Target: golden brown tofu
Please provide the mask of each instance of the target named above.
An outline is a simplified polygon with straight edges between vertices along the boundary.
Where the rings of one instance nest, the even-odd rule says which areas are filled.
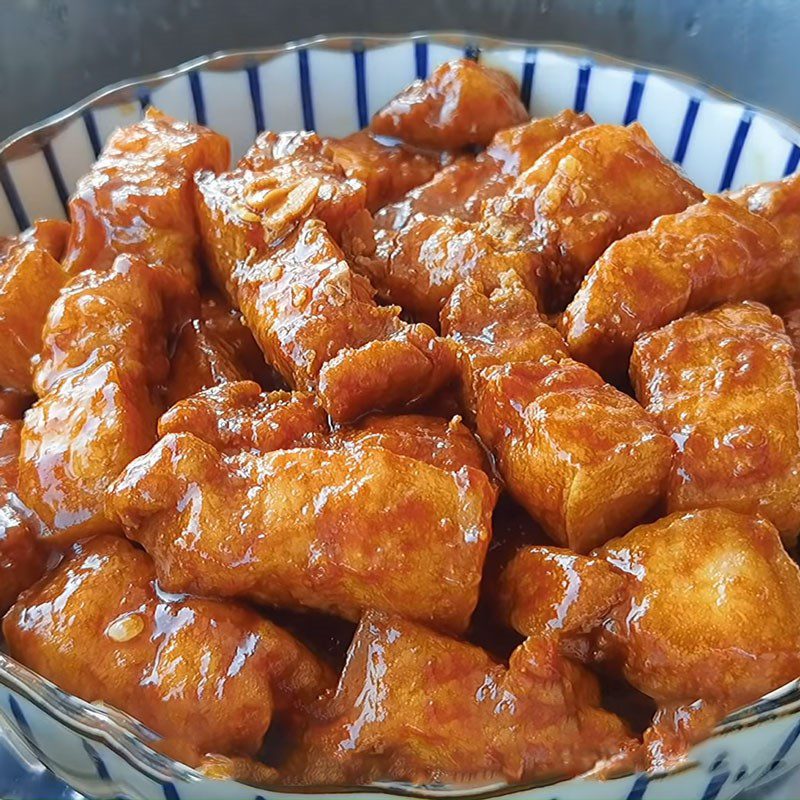
[[[249,330],[242,324],[239,312],[232,309],[219,297],[208,295],[202,299],[198,316],[187,320],[180,329],[171,356],[165,395],[168,407],[204,389],[233,381],[254,380],[274,385],[275,375],[264,359],[263,355]]]
[[[529,234],[548,262],[548,311],[563,308],[575,293],[589,269],[611,243],[629,234],[646,228],[656,217],[679,212],[703,199],[702,192],[681,175],[677,168],[662,156],[639,124],[628,126],[596,125],[571,134],[550,148],[534,165],[519,176],[507,196],[490,201],[485,212],[487,216],[523,220],[529,225]]]
[[[800,531],[800,404],[793,366],[794,350],[780,319],[759,303],[747,302],[723,305],[713,311],[685,317],[637,340],[631,361],[631,378],[639,400],[678,445],[667,490],[667,511],[676,511],[719,506],[743,513],[760,513],[777,527],[787,544],[794,544]]]
[[[492,474],[486,453],[470,431],[457,416],[449,420],[439,417],[412,414],[404,415],[370,415],[351,427],[339,429],[317,446],[368,448],[381,447],[399,455],[425,462],[440,469],[458,472],[465,466]]]
[[[61,292],[50,310],[42,335],[42,352],[34,358],[34,386],[39,396],[44,396],[62,381],[89,365],[112,361],[121,372],[150,386],[161,384],[168,374],[169,362],[166,351],[166,336],[182,315],[181,307],[192,307],[197,300],[195,287],[179,273],[151,266],[141,259],[124,255],[117,258],[112,266],[105,272],[89,270],[71,279]]]
[[[399,305],[416,319],[438,328],[440,312],[454,289],[465,280],[474,279],[490,290],[500,286],[500,274],[515,270],[529,291],[538,297],[545,267],[537,253],[529,249],[509,247],[497,240],[485,226],[445,216],[435,217],[416,217],[400,231],[377,230],[375,235],[376,245],[374,255],[358,258],[354,264],[371,280],[382,300]]]
[[[279,606],[317,609],[355,620],[365,608],[378,608],[416,618],[447,630],[464,631],[477,600],[481,571],[490,536],[494,491],[484,472],[466,467],[456,474],[378,448],[332,451],[309,448],[227,456],[189,434],[169,434],[127,468],[109,491],[108,511],[154,558],[162,585],[170,591],[186,591],[213,596],[236,596]]]
[[[0,618],[10,608],[20,594],[38,580],[45,570],[48,555],[41,544],[41,522],[21,501],[12,486],[2,485],[0,489]]]
[[[398,780],[428,784],[441,782],[452,785],[499,781],[516,781],[572,776],[632,745],[623,722],[599,707],[599,690],[593,675],[562,658],[550,641],[531,638],[514,652],[508,667],[498,664],[482,649],[433,632],[417,624],[381,613],[367,612],[358,626],[336,694],[325,709],[322,719],[312,725],[284,771],[285,784],[365,784],[378,780]]]
[[[19,471],[19,493],[24,502],[41,517],[48,527],[43,533],[53,545],[62,546],[86,537],[117,530],[117,526],[106,517],[103,510],[105,489],[130,461],[145,452],[154,442],[158,412],[145,386],[129,379],[111,362],[105,361],[96,366],[92,365],[66,378],[27,412],[22,432]]]
[[[588,367],[568,359],[557,361],[553,359],[487,368],[481,375],[476,426],[483,442],[494,452],[501,473],[512,496],[529,511],[552,539],[580,553],[586,552],[630,528],[664,495],[672,461],[673,442],[659,431],[655,423],[635,401],[609,385]]]
[[[590,116],[566,110],[555,116],[534,120],[497,132],[484,152],[475,157],[463,156],[437,173],[426,183],[411,191],[395,202],[381,209],[374,217],[377,228],[402,229],[415,214],[438,216],[446,214],[468,221],[480,220],[483,201],[505,193],[519,174],[527,169],[552,146],[569,134],[593,124]]]
[[[458,59],[443,64],[436,68],[428,79],[415,81],[402,91],[372,118],[370,128],[376,134],[394,137],[415,146],[443,150],[456,150],[471,145],[486,145],[497,131],[525,121],[530,116],[519,98],[519,87],[510,75],[466,59]]]
[[[253,611],[235,604],[197,598],[169,599],[159,592],[152,563],[147,555],[119,537],[98,537],[75,548],[49,578],[25,594],[4,619],[3,632],[12,656],[68,692],[91,702],[102,701],[130,714],[165,738],[158,745],[171,755],[193,766],[207,753],[254,757],[274,716],[296,726],[302,725],[309,705],[334,681],[330,671],[293,637]]]
[[[498,165],[494,161],[480,160],[471,154],[458,158],[438,172],[427,182],[410,191],[403,197],[379,210],[374,216],[375,228],[389,230],[401,230],[418,215],[429,216],[450,216],[467,221],[477,221],[480,216],[483,201],[507,190],[509,179],[501,175]]]
[[[18,480],[18,463],[20,447],[20,435],[22,424],[20,420],[10,420],[0,415],[0,617],[4,614],[22,591],[34,583],[45,570],[46,554],[37,537],[42,531],[41,522],[21,501],[16,493]]]
[[[246,450],[256,453],[299,447],[312,435],[322,436],[328,433],[327,417],[311,393],[275,391],[265,394],[257,383],[249,381],[227,383],[207,389],[176,404],[160,418],[158,426],[159,435],[164,436],[170,433],[189,433],[227,454],[233,454]]]
[[[781,317],[783,321],[786,333],[792,343],[794,350],[793,364],[795,371],[795,378],[796,382],[800,387],[800,302],[795,301],[783,304],[778,304],[775,310]]]
[[[334,161],[332,149],[314,133],[306,132],[277,134],[268,131],[261,134],[233,171],[217,175],[209,171],[199,172],[195,179],[195,203],[206,261],[217,285],[235,302],[237,292],[230,279],[236,265],[247,258],[265,254],[273,243],[286,235],[297,221],[311,217],[321,219],[337,241],[348,219],[365,208],[367,192],[362,181],[348,178],[340,165]]]
[[[195,291],[178,272],[128,256],[119,256],[108,272],[87,272],[72,279],[51,309],[43,333],[43,349],[33,381],[43,398],[25,415],[20,459],[19,496],[45,521],[53,542],[62,545],[83,537],[116,529],[102,513],[105,488],[133,458],[145,452],[155,440],[157,417],[161,407],[158,391],[170,368],[165,349],[171,325],[170,313],[176,291],[180,298]]]
[[[19,420],[8,419],[0,414],[0,488],[6,487],[15,490],[17,486],[18,470],[18,462],[20,446],[20,435],[23,423]]]
[[[568,550],[541,546],[529,546],[519,550],[505,567],[494,590],[497,607],[504,621],[525,636],[550,636],[566,639],[573,635],[586,633],[598,626],[611,608],[622,601],[625,595],[625,579],[612,569],[605,560],[578,555]]]
[[[652,764],[657,767],[678,760],[693,741],[727,713],[800,675],[800,572],[784,550],[775,527],[762,518],[745,516],[723,509],[710,509],[673,514],[649,525],[643,525],[605,546],[599,554],[627,578],[625,599],[614,607],[600,631],[599,657],[619,666],[631,685],[655,699],[663,710],[645,739]]]
[[[296,390],[316,390],[325,409],[336,422],[347,422],[373,410],[401,407],[432,394],[455,375],[455,357],[448,344],[440,339],[428,325],[411,325],[401,320],[398,307],[380,307],[374,302],[371,284],[351,270],[340,250],[319,220],[310,220],[300,225],[263,260],[241,262],[232,275],[241,311],[267,359]]]
[[[267,255],[274,243],[287,235],[298,221],[310,218],[320,219],[337,241],[343,229],[353,216],[364,209],[366,190],[361,182],[346,178],[341,168],[331,161],[292,161],[280,163],[261,172],[240,169],[217,176],[209,172],[199,173],[196,178],[196,204],[206,259],[216,284],[236,302],[237,290],[231,275],[239,264],[249,258]]]
[[[462,400],[464,406],[473,416],[476,409],[476,396],[480,372],[489,366],[539,360],[546,357],[557,359],[568,357],[567,348],[559,333],[542,319],[536,298],[528,291],[516,273],[508,272],[498,276],[498,288],[488,292],[478,283],[469,280],[456,287],[441,314],[442,334],[455,342],[458,349]]]
[[[788,258],[788,262],[779,279],[777,293],[779,297],[795,299],[800,298],[800,171],[779,181],[748,186],[729,195],[730,199],[772,223],[780,233]]]
[[[567,136],[594,124],[592,118],[584,113],[577,113],[568,108],[551,117],[534,119],[519,125],[498,131],[478,159],[492,161],[498,164],[502,173],[516,177],[531,167],[549,149]]]
[[[614,380],[625,374],[633,343],[640,334],[657,329],[688,312],[702,309],[727,300],[765,299],[773,293],[786,262],[779,235],[771,224],[725,198],[709,197],[704,203],[695,205],[680,213],[658,219],[648,230],[633,234],[613,244],[595,264],[564,315],[561,327],[573,355]]]
[[[152,265],[170,266],[193,280],[197,278],[196,260],[199,241],[193,202],[192,175],[199,170],[221,171],[227,168],[230,156],[229,144],[226,138],[200,126],[173,119],[151,107],[142,121],[116,131],[110,138],[91,171],[80,180],[69,204],[72,229],[64,264],[68,272],[75,274],[86,269],[103,270],[109,268],[117,255],[123,253],[139,256]]]
[[[331,149],[335,162],[341,166],[348,178],[356,179],[365,185],[367,190],[366,207],[373,212],[401,197],[417,186],[430,180],[438,168],[439,159],[431,155],[401,146],[383,144],[366,130],[362,130],[340,139],[327,139],[326,143]]]
[[[59,263],[69,227],[67,223],[42,220],[20,235],[0,241],[0,376],[0,386],[24,394],[32,393],[32,375],[31,358],[40,350],[42,329],[49,309],[67,279],[67,274]]]

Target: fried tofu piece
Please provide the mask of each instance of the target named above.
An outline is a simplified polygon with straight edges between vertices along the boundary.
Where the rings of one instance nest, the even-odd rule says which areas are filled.
[[[125,253],[141,257],[151,265],[167,265],[195,281],[198,276],[196,260],[199,243],[196,218],[193,209],[192,175],[199,170],[221,171],[227,168],[230,157],[230,147],[226,138],[201,126],[176,120],[151,107],[142,121],[116,131],[109,139],[103,151],[89,173],[80,179],[69,204],[72,231],[64,262],[67,271],[74,274],[87,269],[102,270],[109,268],[118,254]]]
[[[558,359],[568,357],[566,345],[557,330],[546,323],[539,312],[539,305],[534,295],[528,291],[516,273],[509,272],[498,275],[498,288],[488,291],[478,283],[469,280],[457,286],[450,297],[441,314],[442,334],[455,342],[458,350],[463,405],[471,414],[475,413],[480,371],[490,366],[531,361],[535,362],[547,357]]]
[[[579,634],[587,633],[600,624],[611,608],[622,601],[625,594],[625,580],[604,560],[576,554],[568,550],[543,546],[529,546],[519,550],[506,565],[494,590],[496,604],[503,620],[520,633],[527,636],[553,636],[561,640]]]
[[[0,487],[9,487],[16,490],[18,474],[18,461],[20,446],[20,437],[22,425],[22,421],[9,419],[0,415]]]
[[[117,526],[104,516],[103,509],[105,489],[129,462],[146,451],[154,442],[158,412],[146,388],[123,375],[113,363],[106,361],[65,379],[27,412],[22,433],[19,472],[19,493],[24,502],[40,516],[48,527],[43,533],[53,545],[63,546],[86,537],[117,530]]]
[[[438,217],[418,217],[398,232],[381,230],[376,232],[376,244],[374,256],[358,258],[355,263],[370,280],[383,300],[399,305],[415,318],[432,326],[438,326],[440,312],[454,289],[467,278],[477,280],[490,290],[500,285],[500,275],[513,270],[519,275],[527,289],[538,297],[545,266],[535,251],[522,248],[514,249],[497,240],[485,226],[446,216]]]
[[[67,274],[59,262],[63,252],[69,225],[64,222],[40,220],[31,228],[17,236],[0,239],[0,339],[3,343],[0,353],[0,386],[24,395],[32,393],[32,375],[31,358],[40,350],[42,329],[49,309],[57,297],[60,289],[67,282]]]
[[[13,605],[20,593],[35,583],[44,572],[47,562],[47,554],[41,543],[41,522],[21,501],[11,485],[7,484],[0,484],[0,618]]]
[[[479,158],[499,165],[501,173],[515,177],[534,165],[539,158],[553,146],[569,135],[595,124],[588,114],[566,109],[551,117],[534,119],[519,125],[498,131]]]
[[[296,158],[289,154],[284,161],[263,163],[254,156],[244,162],[260,167],[260,171],[242,168],[219,175],[203,171],[196,176],[196,205],[206,260],[216,284],[236,303],[237,291],[231,276],[237,265],[249,258],[267,255],[274,243],[284,237],[298,221],[310,218],[320,219],[325,224],[329,233],[338,241],[346,224],[366,206],[366,187],[360,181],[348,178],[325,147],[316,157]]]
[[[402,614],[447,630],[464,631],[477,599],[482,567],[490,536],[494,490],[483,472],[466,467],[456,474],[377,448],[331,451],[309,448],[227,456],[189,434],[168,434],[149,453],[133,462],[114,484],[108,496],[109,514],[123,525],[128,537],[142,544],[156,562],[160,583],[169,590],[246,599],[289,608],[322,610],[356,621],[364,608],[376,608]]]
[[[667,490],[667,511],[677,511],[719,506],[743,513],[760,513],[778,528],[788,546],[796,542],[800,526],[800,405],[793,366],[794,350],[780,319],[759,303],[748,301],[723,305],[709,312],[685,317],[637,340],[631,361],[631,378],[639,401],[657,420],[662,430],[676,442],[677,448]]]
[[[312,393],[278,391],[265,393],[252,381],[230,383],[203,391],[175,405],[159,421],[159,436],[171,433],[190,433],[230,456],[242,451],[257,453],[300,447],[327,449],[382,447],[399,455],[420,460],[439,468],[456,472],[465,466],[489,472],[486,454],[468,428],[456,417],[450,420],[417,414],[399,415],[369,415],[352,426],[330,431],[326,416]]]
[[[267,384],[274,384],[276,376],[266,362],[250,331],[243,325],[239,312],[229,307],[222,299],[208,294],[201,302],[199,315],[186,321],[180,329],[170,360],[170,370],[165,393],[168,407],[202,390],[233,381],[255,380]]]
[[[103,496],[108,485],[131,460],[146,451],[154,442],[160,405],[158,390],[170,369],[165,346],[171,326],[169,311],[175,291],[182,296],[180,273],[122,255],[106,273],[87,272],[72,279],[51,309],[43,333],[43,349],[33,382],[43,397],[25,414],[20,458],[19,491],[22,500],[45,521],[52,541],[60,545],[116,528],[103,514]]]
[[[436,173],[428,182],[417,187],[398,200],[381,208],[373,217],[376,229],[401,230],[418,216],[450,216],[467,221],[479,221],[482,204],[485,199],[496,196],[507,189],[508,180],[501,180],[498,165],[490,161],[482,161],[471,155],[460,157]]]
[[[530,117],[519,97],[519,87],[510,75],[499,70],[486,67],[468,59],[457,59],[443,64],[436,68],[428,79],[415,81],[397,95],[382,109],[373,116],[369,127],[374,133],[398,138],[414,146],[442,150],[455,150],[472,145],[487,145],[497,131],[521,123]]]
[[[12,656],[68,692],[91,702],[103,701],[135,717],[164,738],[155,746],[193,766],[207,753],[255,757],[273,717],[299,727],[309,706],[333,681],[332,673],[292,636],[248,608],[231,603],[195,598],[169,599],[160,594],[149,557],[120,537],[98,537],[74,549],[48,579],[23,595],[4,620],[3,632]]]
[[[599,690],[593,675],[562,658],[551,641],[530,639],[515,651],[508,667],[496,662],[483,650],[432,631],[401,618],[371,611],[364,615],[353,640],[338,688],[319,722],[312,725],[285,770],[284,782],[291,785],[359,785],[381,780],[474,785],[475,781],[516,781],[572,776],[632,745],[622,721],[599,707]]]
[[[562,328],[572,354],[610,378],[617,378],[625,374],[633,344],[639,335],[657,329],[688,312],[702,309],[727,300],[764,299],[772,295],[787,262],[779,235],[771,224],[723,197],[710,197],[703,203],[692,206],[681,213],[660,218],[647,230],[633,234],[613,244],[594,265],[563,317]]]
[[[370,282],[353,272],[321,221],[308,219],[264,259],[239,263],[233,276],[242,313],[266,357],[294,389],[316,390],[326,410],[336,422],[350,421],[370,411],[401,407],[432,394],[455,375],[455,358],[448,344],[437,337],[428,325],[411,325],[401,320],[398,307],[380,307],[375,303]]]
[[[296,202],[291,188],[300,184],[307,190],[302,196],[312,215],[325,223],[332,235],[338,239],[342,228],[349,217],[366,207],[368,189],[363,181],[347,174],[335,157],[335,151],[326,141],[309,132],[292,132],[277,134],[268,131],[261,134],[236,167],[254,174],[244,189],[243,198],[248,209],[261,216],[261,222],[269,243],[272,235],[281,234],[280,211],[285,202]]]
[[[555,116],[534,120],[497,132],[484,152],[475,157],[464,155],[437,173],[426,183],[409,192],[402,198],[380,210],[374,217],[377,228],[402,229],[414,215],[440,216],[445,214],[469,221],[478,221],[481,216],[483,201],[505,193],[519,174],[527,169],[552,146],[569,134],[593,124],[590,116],[566,110]]]
[[[341,166],[348,178],[356,179],[365,185],[367,190],[366,205],[368,210],[375,211],[389,203],[395,201],[416,187],[430,180],[438,168],[439,159],[431,155],[401,146],[383,144],[366,130],[362,130],[340,139],[325,139],[332,152],[334,161]]]
[[[781,317],[783,321],[786,333],[793,345],[794,349],[794,354],[793,363],[795,371],[795,378],[796,382],[800,387],[800,302],[795,301],[784,304],[779,304],[775,310]]]
[[[653,767],[666,766],[682,757],[688,747],[726,714],[800,675],[800,572],[784,549],[775,526],[761,518],[745,516],[718,507],[674,514],[635,529],[605,546],[598,554],[627,578],[625,600],[616,604],[601,629],[597,657],[619,666],[632,685],[654,699],[662,708],[654,727],[645,737]]]
[[[511,364],[483,370],[478,396],[477,427],[482,440],[493,451],[509,492],[541,525],[552,539],[582,554],[635,525],[664,494],[672,460],[673,443],[634,400],[610,386],[588,367],[568,359]]]
[[[795,300],[800,299],[800,173],[796,173],[779,181],[757,184],[729,194],[730,199],[772,223],[780,233],[788,256],[788,263],[780,276],[777,291],[778,296]]]
[[[61,382],[90,363],[113,362],[121,372],[152,387],[163,382],[168,374],[169,362],[166,351],[166,336],[182,315],[181,305],[192,306],[197,300],[195,287],[179,273],[153,267],[140,259],[123,255],[105,272],[89,270],[71,279],[61,292],[50,310],[42,335],[42,352],[35,357],[34,387],[40,396],[44,396]]]
[[[548,263],[548,295],[554,311],[564,307],[574,294],[592,265],[612,242],[647,227],[656,217],[679,212],[703,199],[702,192],[684,177],[677,168],[664,158],[638,123],[629,126],[599,125],[589,127],[567,136],[548,150],[533,166],[518,177],[508,194],[487,204],[486,214],[508,220],[525,220],[532,241],[542,252]]]
[[[439,468],[458,473],[464,466],[491,474],[491,469],[485,452],[474,436],[458,416],[448,420],[438,417],[415,414],[402,415],[369,415],[350,428],[341,428],[327,438],[327,445],[334,447],[381,447],[399,455],[418,460]]]
[[[257,383],[249,381],[227,383],[204,390],[177,403],[160,418],[158,425],[159,436],[175,433],[189,433],[210,444],[220,451],[231,455],[245,450],[256,453],[299,447],[313,435],[322,436],[328,434],[327,417],[311,393],[276,391],[265,394]]]
[[[16,494],[18,478],[18,465],[20,442],[21,421],[0,417],[0,617],[4,614],[22,591],[34,583],[45,570],[46,554],[37,537],[41,532],[41,523],[31,511],[24,505]]]

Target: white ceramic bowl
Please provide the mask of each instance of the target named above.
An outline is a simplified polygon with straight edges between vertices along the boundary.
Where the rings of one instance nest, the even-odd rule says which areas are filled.
[[[568,107],[589,112],[598,122],[625,123],[639,119],[664,153],[678,163],[701,188],[713,192],[780,177],[796,170],[800,161],[800,130],[770,114],[741,104],[687,78],[569,47],[506,41],[462,34],[422,34],[402,37],[327,37],[263,50],[215,54],[162,73],[109,87],[71,108],[0,143],[0,235],[15,232],[37,217],[64,217],[68,195],[114,128],[137,121],[149,102],[175,116],[207,124],[232,139],[234,158],[242,154],[260,130],[314,128],[327,135],[342,135],[366,124],[370,116],[401,88],[440,63],[464,54],[503,68],[518,78],[533,116],[545,116]],[[120,712],[75,699],[0,652],[0,727],[20,758],[34,764],[38,759],[82,793],[98,797],[128,797],[138,800],[253,800],[298,795],[209,779],[149,748],[154,735]],[[727,718],[709,739],[693,748],[685,765],[662,775],[633,774],[604,782],[584,776],[543,786],[510,787],[494,786],[468,792],[455,788],[387,784],[359,790],[326,791],[315,796],[374,798],[402,795],[449,797],[512,797],[516,800],[722,800],[777,776],[800,763],[800,681],[796,681]]]

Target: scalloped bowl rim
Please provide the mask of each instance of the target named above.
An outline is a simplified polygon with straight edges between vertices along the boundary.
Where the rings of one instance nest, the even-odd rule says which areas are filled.
[[[26,155],[29,148],[49,142],[53,135],[88,109],[108,105],[142,86],[156,86],[201,68],[223,71],[243,65],[256,65],[273,56],[308,48],[343,49],[359,45],[370,47],[411,42],[432,42],[459,46],[537,48],[581,59],[592,65],[614,66],[659,76],[695,92],[700,97],[724,102],[758,113],[786,139],[800,147],[800,125],[773,110],[741,101],[727,92],[682,72],[559,41],[507,38],[456,30],[438,31],[417,31],[407,34],[348,34],[320,35],[259,48],[224,49],[181,62],[177,66],[123,80],[105,86],[40,121],[20,129],[0,142],[0,164]],[[93,704],[66,692],[23,665],[0,648],[0,685],[18,693],[81,736],[103,743],[131,766],[158,780],[178,780],[192,782],[209,779],[204,774],[159,752],[146,742],[160,738],[129,715],[105,704]],[[800,676],[728,715],[702,743],[727,733],[800,712]],[[424,787],[395,783],[377,783],[354,787],[298,788],[269,788],[238,779],[235,783],[253,788],[263,795],[285,793],[318,797],[379,791],[387,795],[426,798],[453,797],[454,788]],[[461,795],[477,799],[509,797],[529,789],[556,786],[567,781],[592,777],[590,773],[525,784],[494,784],[479,788],[459,789]],[[685,762],[659,773],[646,773],[653,781],[694,768],[691,749]],[[0,733],[3,729],[3,712],[0,712]],[[618,778],[642,773],[626,773]]]

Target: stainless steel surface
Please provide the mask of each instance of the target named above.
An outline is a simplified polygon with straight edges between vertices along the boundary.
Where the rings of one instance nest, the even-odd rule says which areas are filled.
[[[799,68],[800,9],[796,0],[401,0],[108,0],[0,0],[0,138],[67,106],[101,86],[135,75],[156,71],[218,49],[257,47],[318,34],[367,30],[377,33],[398,33],[416,30],[465,29],[498,36],[568,42],[687,72],[742,98],[800,120],[800,83],[795,79]]]

